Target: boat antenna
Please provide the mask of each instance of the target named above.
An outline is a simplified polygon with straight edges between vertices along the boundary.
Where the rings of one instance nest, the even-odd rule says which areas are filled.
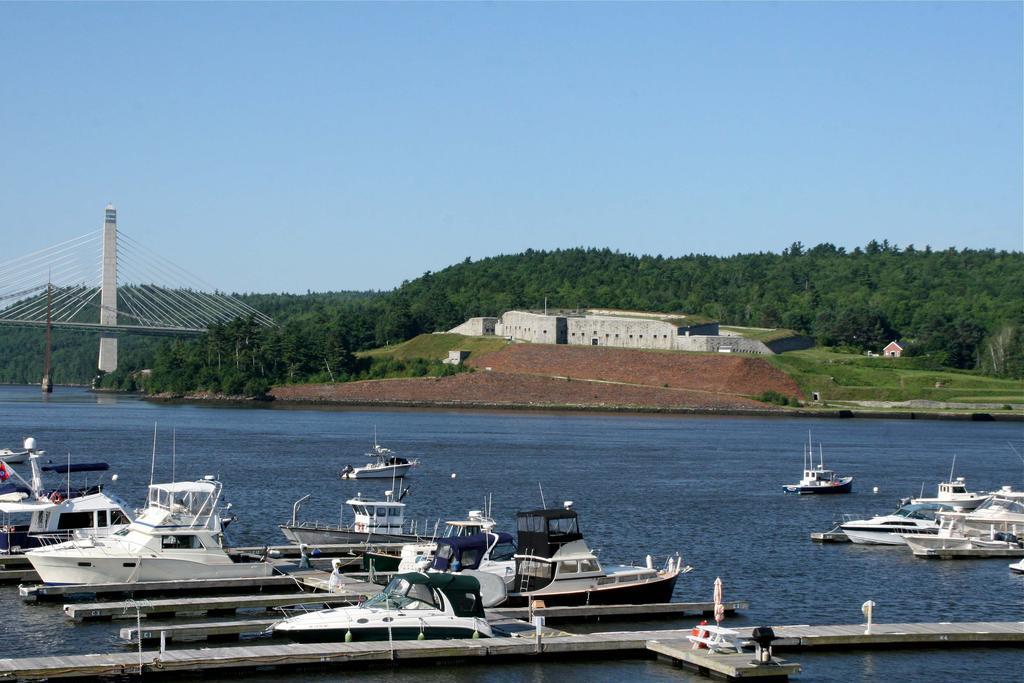
[[[69,498],[71,497],[71,486],[70,482],[71,478],[71,454],[69,449],[68,454],[68,460],[67,483],[67,492],[66,497]]]
[[[949,482],[951,483],[953,482],[953,478],[955,466],[956,457],[956,453],[954,453],[953,461],[949,478]]]
[[[176,462],[176,429],[172,427],[172,483],[176,482],[175,474]]]
[[[156,447],[157,439],[157,422],[154,422],[153,440],[151,462],[151,466],[150,487],[153,483],[155,464]]]
[[[823,447],[821,442],[819,442],[819,446],[820,468],[824,470],[823,461]]]
[[[538,483],[542,504],[542,508],[546,508],[546,504],[543,491],[542,485],[539,481]]]

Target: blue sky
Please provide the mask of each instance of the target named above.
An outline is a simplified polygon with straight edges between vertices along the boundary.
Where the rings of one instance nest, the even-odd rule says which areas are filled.
[[[0,262],[100,227],[105,202],[116,203],[123,232],[219,287],[240,292],[386,288],[462,260],[525,250],[585,246],[667,255],[779,251],[795,241],[856,246],[875,238],[921,246],[1023,249],[1022,3],[804,3],[514,4],[0,4]]]

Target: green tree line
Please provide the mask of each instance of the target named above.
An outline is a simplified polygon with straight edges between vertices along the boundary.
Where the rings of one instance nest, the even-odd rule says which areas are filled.
[[[396,343],[421,333],[447,330],[469,317],[543,307],[570,309],[596,307],[698,314],[732,325],[791,329],[814,338],[820,345],[878,351],[891,339],[904,339],[910,353],[927,357],[933,364],[1010,377],[1024,377],[1024,253],[992,250],[915,248],[874,241],[850,251],[828,243],[809,248],[796,242],[781,253],[752,253],[723,257],[698,254],[676,257],[630,255],[606,249],[533,250],[460,263],[402,284],[391,292],[354,292],[240,295],[243,300],[276,319],[280,327],[264,330],[243,319],[215,329],[198,339],[166,342],[127,363],[107,382],[123,386],[134,370],[152,368],[149,388],[178,391],[215,387],[253,393],[277,382],[341,381],[367,375],[372,370],[353,356],[355,351]],[[22,338],[15,381],[38,381],[30,369],[37,350]],[[85,355],[94,368],[95,340],[90,340]],[[0,348],[8,358],[11,347],[6,338]],[[394,373],[414,372],[407,368],[391,368]]]

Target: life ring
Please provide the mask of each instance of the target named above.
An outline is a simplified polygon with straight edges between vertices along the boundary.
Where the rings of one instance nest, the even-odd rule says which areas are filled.
[[[63,497],[59,491],[55,491],[50,494],[49,500],[54,504],[59,504],[63,501]]]

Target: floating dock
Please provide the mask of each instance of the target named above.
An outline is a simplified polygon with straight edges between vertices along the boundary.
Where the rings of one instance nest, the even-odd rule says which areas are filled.
[[[544,637],[538,641],[532,637],[509,637],[476,639],[304,644],[280,644],[132,653],[118,653],[0,660],[0,680],[34,680],[64,677],[91,677],[105,675],[137,676],[169,673],[177,677],[183,672],[198,672],[214,670],[243,670],[268,667],[361,668],[377,665],[392,667],[419,664],[432,664],[438,661],[491,659],[520,662],[531,660],[553,660],[584,657],[590,659],[602,657],[617,658],[627,655],[649,657],[660,654],[649,647],[651,643],[676,643],[681,654],[688,630],[663,630],[659,631],[616,632]],[[721,661],[715,668],[704,666],[708,670],[719,671],[728,659],[742,658],[748,662],[745,669],[732,665],[737,678],[750,678],[762,666],[750,663],[750,655],[718,655],[697,653],[696,657],[712,662]],[[775,680],[786,677],[773,667],[771,671]]]
[[[29,585],[19,587],[19,594],[24,599],[30,601],[62,600],[72,596],[124,595],[128,596],[151,595],[161,595],[185,592],[193,594],[216,592],[228,593],[238,591],[266,591],[302,588],[302,584],[295,576],[280,574],[266,577],[137,582],[83,585]]]
[[[990,558],[1013,558],[1024,557],[1024,548],[919,548],[912,548],[913,556],[918,557],[936,559],[967,559]]]
[[[837,526],[832,530],[824,532],[815,532],[810,534],[811,540],[818,543],[846,543],[851,542],[847,534]]]
[[[362,594],[345,592],[341,593],[301,593],[227,596],[88,603],[64,604],[63,611],[67,617],[76,621],[104,619],[134,618],[138,616],[169,615],[188,613],[229,614],[239,609],[266,609],[296,605],[317,605],[336,606],[352,604],[361,598]]]
[[[957,646],[1009,646],[1024,647],[1024,622],[941,622],[937,623],[897,623],[873,624],[868,634],[865,624],[839,625],[800,625],[772,627],[779,640],[773,644],[773,648],[779,650],[902,648],[927,648]],[[749,638],[752,628],[736,628],[742,637]]]
[[[662,658],[706,676],[724,678],[728,680],[753,679],[760,681],[784,681],[801,671],[800,665],[776,658],[766,664],[753,661],[751,653],[730,653],[710,652],[705,649],[692,649],[691,643],[686,640],[652,640],[647,643],[647,648]]]
[[[673,602],[637,605],[598,605],[576,606],[558,606],[530,609],[526,607],[510,608],[498,606],[489,611],[506,617],[518,619],[528,619],[531,615],[544,617],[547,621],[570,622],[580,622],[610,617],[637,619],[672,618],[690,615],[714,615],[714,602],[677,603]],[[725,601],[723,605],[727,615],[750,608],[748,601]]]

